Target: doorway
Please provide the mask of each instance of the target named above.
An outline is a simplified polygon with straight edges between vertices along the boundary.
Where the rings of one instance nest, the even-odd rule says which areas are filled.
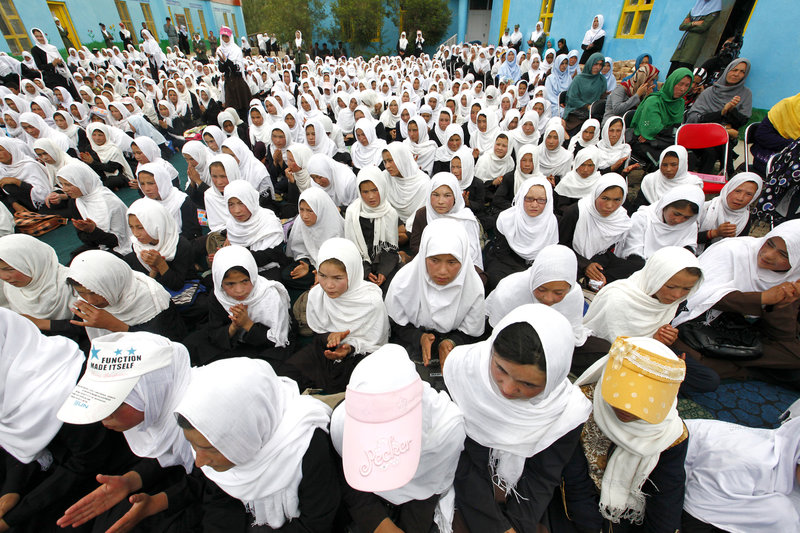
[[[77,50],[81,48],[81,44],[73,25],[71,18],[64,2],[52,2],[48,1],[47,4],[53,17],[59,20],[63,28],[67,30],[68,34],[66,40],[62,37],[63,44],[67,49],[71,47],[75,48]]]
[[[469,0],[469,7],[467,27],[465,38],[466,43],[476,41],[484,44],[488,42],[493,0]]]

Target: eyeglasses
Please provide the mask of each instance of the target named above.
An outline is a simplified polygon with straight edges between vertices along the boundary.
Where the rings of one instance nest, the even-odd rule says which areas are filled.
[[[535,198],[527,197],[528,196],[524,197],[524,203],[529,204],[535,203],[540,205],[544,205],[548,202],[546,198]]]

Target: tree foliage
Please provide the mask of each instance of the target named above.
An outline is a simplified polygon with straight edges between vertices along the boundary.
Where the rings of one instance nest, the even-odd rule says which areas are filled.
[[[293,40],[295,31],[299,29],[302,33],[306,42],[310,42],[319,22],[325,18],[325,12],[322,0],[296,0],[289,2],[282,0],[242,0],[242,7],[246,25],[250,34],[257,33],[274,33],[279,43],[285,43]]]
[[[337,0],[331,4],[331,12],[338,31],[338,35],[332,35],[339,40],[345,41],[357,47],[363,47],[368,46],[378,38],[380,34],[386,9],[386,0]]]
[[[392,0],[391,19],[401,32],[406,31],[409,41],[413,43],[416,31],[421,29],[427,44],[434,45],[442,39],[451,21],[452,13],[448,5],[448,0]]]

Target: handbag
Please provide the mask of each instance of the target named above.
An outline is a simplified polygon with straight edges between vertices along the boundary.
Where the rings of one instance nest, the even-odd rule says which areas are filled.
[[[710,358],[734,361],[749,361],[759,359],[763,354],[763,347],[757,326],[749,322],[742,316],[736,313],[724,313],[710,324],[705,324],[702,319],[692,321],[679,326],[679,338],[685,342],[693,349]]]
[[[14,214],[15,226],[18,232],[38,237],[68,223],[67,219],[56,215],[50,215],[40,214],[28,211],[19,211]]]

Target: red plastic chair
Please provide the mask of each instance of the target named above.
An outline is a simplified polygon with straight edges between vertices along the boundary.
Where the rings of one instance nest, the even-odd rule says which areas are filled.
[[[704,193],[709,194],[720,193],[727,180],[727,167],[729,144],[729,138],[727,130],[721,125],[716,123],[691,123],[680,126],[676,133],[676,144],[683,146],[688,150],[695,149],[703,149],[725,145],[722,173],[721,175],[706,174],[690,172],[702,179],[704,183],[703,188]]]

